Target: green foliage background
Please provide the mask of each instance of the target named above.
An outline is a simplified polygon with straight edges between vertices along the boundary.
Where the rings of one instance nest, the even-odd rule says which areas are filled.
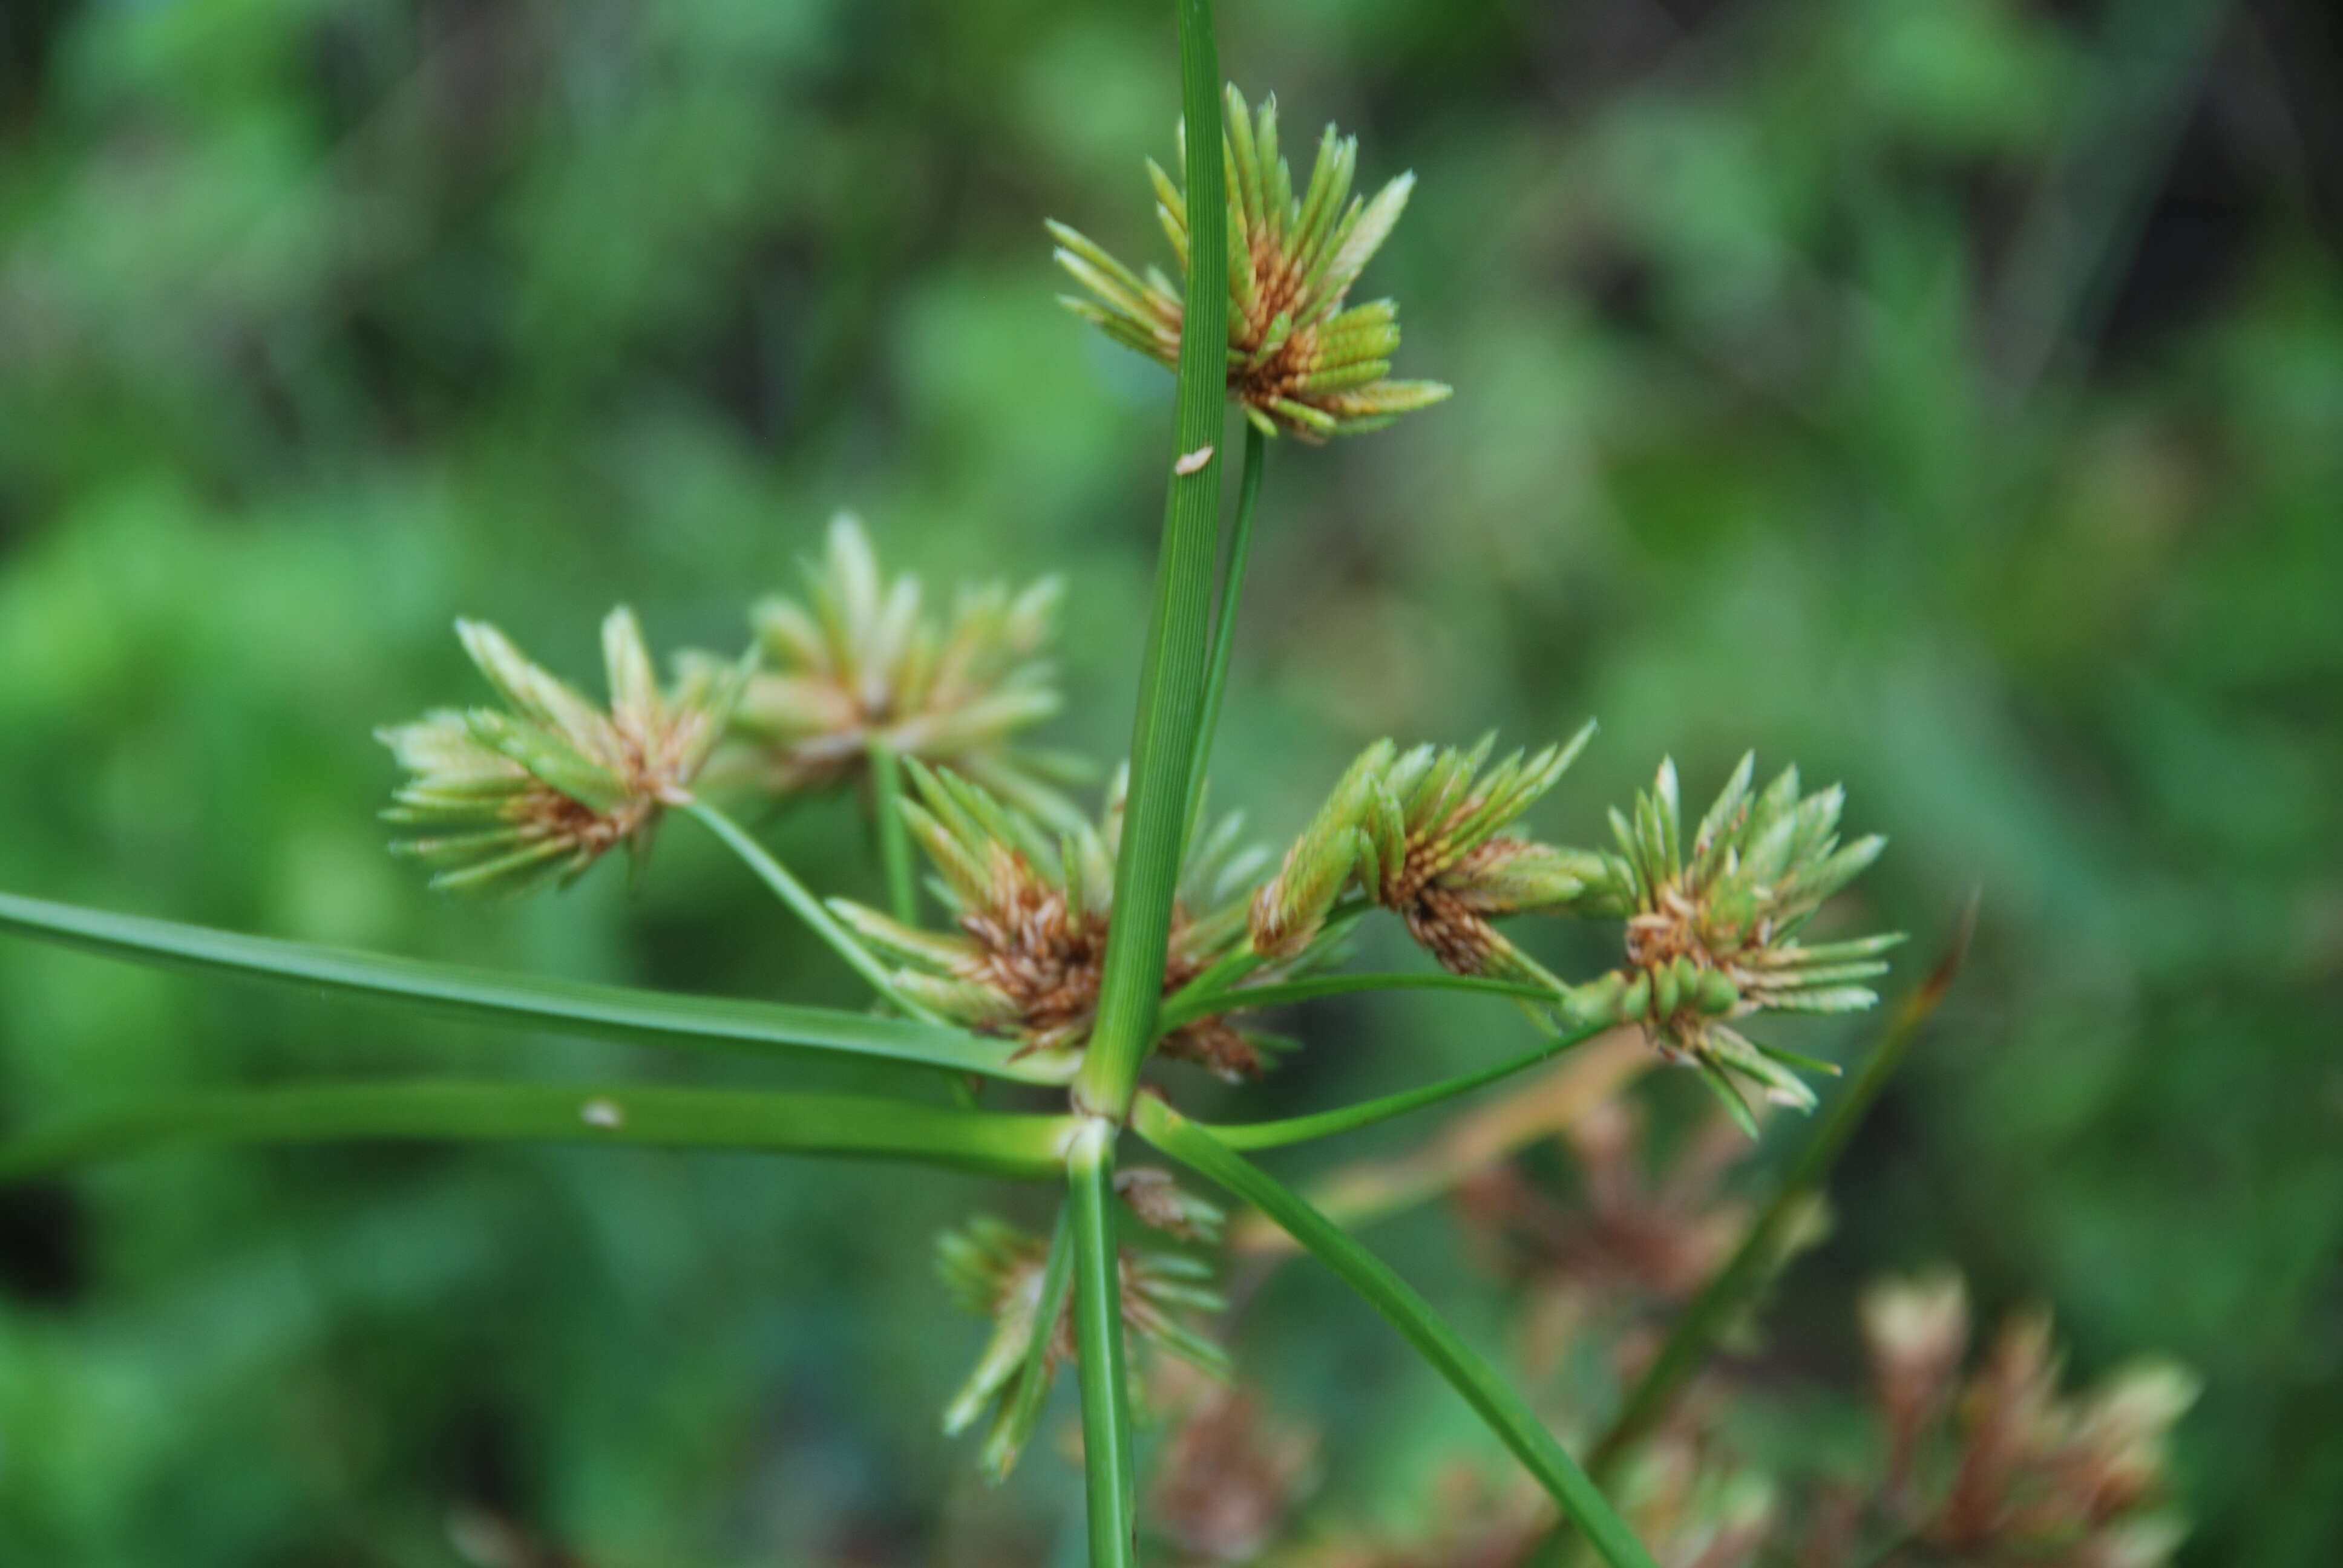
[[[2332,1563],[2343,1537],[2343,136],[2336,23],[2316,8],[2154,0],[1293,0],[1229,8],[1222,58],[1304,132],[1332,117],[1363,133],[1362,179],[1418,170],[1414,206],[1363,286],[1404,302],[1403,373],[1453,381],[1454,402],[1353,445],[1275,451],[1217,778],[1267,836],[1286,834],[1364,739],[1560,737],[1592,712],[1604,733],[1536,821],[1582,840],[1667,750],[1701,797],[1747,746],[1849,785],[1852,825],[1895,839],[1867,896],[1926,953],[1973,886],[1986,916],[1971,974],[1837,1180],[1838,1233],[1786,1283],[1767,1357],[1785,1373],[1853,1379],[1851,1291],[1877,1269],[1956,1261],[1986,1304],[2054,1303],[2080,1372],[2163,1347],[2208,1380],[2180,1455],[2200,1563]],[[1054,0],[11,1],[0,45],[0,886],[226,926],[668,986],[846,1001],[851,984],[685,823],[633,898],[609,872],[560,900],[489,909],[439,901],[380,850],[390,768],[369,728],[474,691],[448,622],[480,614],[582,678],[600,611],[624,597],[664,645],[738,646],[749,598],[789,583],[840,505],[935,585],[971,573],[1069,575],[1064,743],[1121,750],[1161,490],[1171,380],[1059,312],[1041,216],[1151,254],[1141,156],[1168,155],[1175,88],[1169,7]],[[0,1561],[86,1564],[446,1564],[449,1511],[492,1506],[602,1565],[1076,1560],[1074,1476],[1046,1452],[993,1496],[934,1414],[980,1335],[930,1281],[929,1236],[986,1195],[937,1175],[596,1151],[359,1151],[151,1159],[0,1201]],[[206,1084],[331,1072],[679,1070],[615,1048],[510,1038],[143,973],[0,946],[0,1119],[12,1125]],[[1462,1412],[1357,1304],[1296,1268],[1247,1316],[1240,1357],[1332,1431],[1331,1494],[1422,1496],[1420,1462],[1473,1441]],[[1309,1048],[1254,1103],[1298,1111],[1489,1059],[1489,1015],[1406,1002],[1313,1014]],[[1483,1333],[1502,1307],[1433,1218],[1378,1234],[1403,1268]],[[850,800],[782,819],[775,841],[815,880],[877,896]]]

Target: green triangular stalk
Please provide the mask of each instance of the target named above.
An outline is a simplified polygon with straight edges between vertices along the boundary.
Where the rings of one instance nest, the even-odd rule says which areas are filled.
[[[1130,789],[1096,1021],[1074,1093],[1079,1104],[1119,1120],[1129,1109],[1141,1060],[1151,1043],[1190,815],[1190,791],[1204,708],[1222,473],[1218,450],[1224,438],[1228,286],[1227,212],[1220,78],[1211,0],[1178,0],[1187,218],[1191,249],[1179,363],[1175,439],[1165,461],[1172,473],[1130,764]],[[1264,115],[1256,150],[1265,160],[1272,126]]]
[[[1066,1162],[1073,1250],[1074,1313],[1081,1402],[1091,1568],[1136,1568],[1135,1467],[1129,1381],[1120,1298],[1120,1254],[1113,1211],[1113,1127],[1102,1120],[1083,1122],[1069,1151]]]
[[[1554,1004],[1561,1000],[1560,987],[1442,972],[1407,973],[1348,973],[1314,976],[1273,984],[1192,994],[1184,990],[1168,1000],[1158,1017],[1158,1030],[1166,1034],[1202,1017],[1228,1010],[1256,1010],[1340,995],[1371,991],[1428,990],[1466,993]]]
[[[1537,1047],[1492,1065],[1415,1089],[1319,1113],[1265,1122],[1206,1126],[1201,1129],[1232,1150],[1252,1150],[1279,1147],[1348,1132],[1435,1105],[1508,1078],[1558,1056],[1612,1027],[1608,1020],[1554,1032]]]

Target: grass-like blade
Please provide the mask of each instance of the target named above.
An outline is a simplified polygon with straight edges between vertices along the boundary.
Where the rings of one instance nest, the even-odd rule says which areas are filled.
[[[1614,1568],[1654,1568],[1647,1552],[1583,1472],[1515,1392],[1393,1271],[1294,1192],[1154,1097],[1141,1097],[1134,1106],[1134,1125],[1151,1143],[1269,1215],[1363,1296],[1451,1383],[1548,1492],[1563,1513]]]
[[[1255,1150],[1290,1145],[1353,1131],[1437,1104],[1523,1071],[1570,1050],[1612,1026],[1603,1022],[1549,1036],[1535,1048],[1486,1067],[1413,1089],[1319,1113],[1255,1123],[1207,1125],[1202,1130],[1225,1147],[1236,1150]]]
[[[0,930],[147,965],[230,975],[362,998],[439,1015],[659,1046],[755,1053],[830,1052],[945,1068],[1031,1082],[1062,1081],[1068,1068],[1038,1055],[1012,1060],[1011,1046],[940,1025],[748,1000],[690,996],[516,974],[299,943],[0,894]]]
[[[1120,1301],[1120,1250],[1114,1217],[1112,1128],[1101,1120],[1085,1122],[1067,1155],[1079,1382],[1081,1402],[1091,1568],[1136,1568],[1135,1470],[1128,1372]]]
[[[1021,1179],[1054,1178],[1071,1122],[1063,1118],[973,1112],[880,1098],[625,1084],[397,1081],[307,1084],[204,1092],[146,1106],[82,1118],[0,1141],[0,1182],[19,1181],[84,1163],[178,1145],[379,1141],[548,1141],[771,1151],[916,1161]]]

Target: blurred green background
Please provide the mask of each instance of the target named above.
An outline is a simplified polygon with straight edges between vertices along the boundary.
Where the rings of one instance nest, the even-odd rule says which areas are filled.
[[[1774,1355],[1797,1373],[1854,1378],[1850,1292],[1878,1269],[1956,1261],[1986,1305],[2052,1303],[2082,1373],[2159,1347],[2207,1377],[2179,1454],[2197,1564],[2343,1562],[2343,25],[2325,7],[2167,0],[1288,0],[1226,8],[1223,66],[1304,132],[1332,117],[1362,134],[1362,180],[1418,171],[1414,206],[1362,286],[1403,302],[1401,373],[1452,381],[1453,402],[1353,444],[1275,449],[1217,779],[1267,837],[1288,834],[1363,740],[1558,738],[1593,713],[1604,732],[1534,821],[1582,841],[1667,751],[1703,799],[1745,747],[1850,787],[1850,826],[1894,839],[1865,895],[1926,964],[1972,887],[1986,912],[1970,973],[1837,1179],[1838,1232],[1785,1288]],[[369,728],[478,691],[448,627],[473,613],[584,679],[599,613],[624,597],[662,645],[739,646],[749,598],[791,582],[833,508],[860,509],[889,560],[944,584],[968,573],[1069,576],[1062,742],[1112,755],[1124,742],[1165,460],[1171,379],[1063,315],[1041,219],[1064,217],[1128,256],[1156,254],[1140,158],[1168,157],[1176,93],[1169,6],[1053,0],[6,0],[0,42],[0,887],[242,929],[675,987],[848,1001],[850,979],[684,823],[634,897],[607,871],[561,899],[487,909],[437,899],[381,851],[391,767]],[[0,1560],[12,1564],[447,1564],[450,1513],[494,1509],[599,1565],[1076,1562],[1078,1490],[1050,1452],[990,1495],[935,1415],[982,1335],[930,1282],[930,1235],[995,1193],[934,1174],[607,1151],[369,1150],[156,1157],[0,1200]],[[116,968],[0,944],[0,1121],[10,1126],[199,1086],[323,1071],[679,1072],[619,1048],[522,1040]],[[1365,1498],[1469,1431],[1452,1398],[1320,1274],[1292,1269],[1247,1314],[1239,1353],[1288,1406],[1331,1424],[1330,1493]],[[1488,1058],[1499,1020],[1412,1006],[1326,1010],[1260,1103],[1311,1107]],[[1435,1214],[1379,1233],[1401,1265],[1483,1332],[1500,1309]],[[823,886],[876,894],[851,800],[779,820],[773,839]]]

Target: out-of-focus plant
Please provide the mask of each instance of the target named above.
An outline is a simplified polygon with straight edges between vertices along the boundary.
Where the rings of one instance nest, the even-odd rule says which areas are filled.
[[[1058,712],[1062,700],[1043,652],[1052,638],[1063,582],[1049,577],[1014,593],[1002,582],[963,588],[941,621],[929,614],[920,581],[910,575],[887,579],[860,519],[843,515],[833,520],[821,564],[807,566],[804,600],[775,595],[751,611],[759,664],[741,696],[734,723],[755,787],[782,799],[887,767],[887,758],[948,765],[1033,810],[1063,809],[1048,783],[1064,771],[1065,759],[1018,749],[1014,739]]]
[[[680,1048],[822,1056],[910,1072],[900,1095],[529,1082],[333,1083],[212,1094],[25,1135],[0,1148],[0,1177],[173,1141],[525,1138],[730,1148],[910,1161],[1066,1189],[1047,1237],[979,1215],[940,1244],[945,1281],[993,1330],[945,1420],[954,1431],[989,1416],[983,1462],[1004,1474],[1028,1442],[1056,1371],[1071,1361],[1081,1383],[1091,1562],[1103,1568],[1135,1561],[1134,1360],[1160,1347],[1215,1371],[1225,1359],[1206,1332],[1219,1212],[1163,1172],[1116,1170],[1129,1131],[1274,1221],[1363,1296],[1473,1407],[1542,1490],[1506,1517],[1531,1544],[1559,1519],[1611,1564],[1725,1559],[1765,1515],[1749,1487],[1684,1454],[1672,1397],[1795,1240],[1801,1207],[1894,1055],[1828,1109],[1792,1179],[1752,1221],[1699,1214],[1707,1156],[1666,1196],[1641,1191],[1612,1151],[1581,1142],[1600,1177],[1585,1234],[1547,1228],[1545,1248],[1697,1296],[1657,1348],[1587,1473],[1526,1398],[1339,1222],[1244,1157],[1414,1112],[1629,1027],[1664,1060],[1694,1067],[1745,1131],[1758,1131],[1747,1096],[1805,1111],[1818,1101],[1797,1070],[1832,1070],[1742,1033],[1753,1015],[1868,1008],[1890,936],[1802,940],[1829,899],[1878,855],[1878,838],[1839,844],[1840,793],[1804,794],[1795,769],[1757,791],[1746,761],[1688,834],[1671,763],[1603,850],[1533,837],[1523,821],[1557,786],[1592,732],[1491,763],[1493,748],[1369,747],[1276,864],[1240,852],[1237,819],[1209,825],[1204,788],[1270,436],[1355,434],[1446,398],[1445,386],[1390,379],[1395,309],[1346,300],[1407,202],[1409,177],[1353,199],[1357,147],[1328,129],[1301,196],[1277,147],[1277,115],[1222,89],[1209,0],[1181,0],[1183,180],[1152,172],[1183,278],[1139,277],[1062,225],[1060,260],[1097,297],[1076,309],[1179,373],[1166,514],[1130,758],[1096,824],[1068,811],[1022,735],[1058,706],[1045,665],[1056,587],[971,588],[938,623],[910,578],[888,583],[859,524],[837,523],[805,602],[768,600],[740,659],[689,656],[664,687],[630,613],[605,622],[609,706],[593,706],[484,625],[461,623],[464,644],[508,706],[432,716],[384,735],[411,775],[389,813],[451,890],[517,890],[579,873],[622,843],[639,863],[671,816],[689,815],[727,846],[872,990],[872,1012],[704,999],[532,979],[273,941],[6,896],[0,926],[118,956],[368,996],[401,1006]],[[1332,995],[1409,989],[1511,1000],[1540,1032],[1530,1050],[1457,1077],[1307,1117],[1219,1126],[1190,1119],[1177,1073],[1141,1081],[1158,1060],[1248,1081],[1275,1061],[1244,1016]],[[1972,1455],[1946,1500],[1908,1516],[1928,1543],[2062,1541],[2116,1519],[2012,1480],[2013,1465],[2053,1462],[2097,1498],[2148,1496],[2174,1385],[2137,1383],[2072,1412],[2049,1394],[2042,1352],[1997,1359],[1962,1432]],[[1153,1498],[1187,1551],[1236,1561],[1261,1551],[1310,1467],[1301,1442],[1261,1430],[1247,1403],[1207,1395],[1194,1401]],[[820,899],[719,800],[736,786],[777,803],[867,777],[891,908]],[[1618,967],[1572,981],[1522,949],[1499,922],[1530,916],[1624,922]],[[1340,970],[1347,932],[1378,910],[1396,916],[1438,972]],[[1217,573],[1227,403],[1245,416],[1245,458],[1222,573]],[[1055,1098],[1046,1110],[982,1108],[972,1080]],[[915,882],[914,846],[935,871],[929,901]],[[1895,1440],[1908,1459],[1927,1442],[1917,1425]],[[1259,1457],[1214,1470],[1224,1446]]]
[[[2175,1503],[2167,1438],[2197,1393],[2191,1375],[2160,1357],[2121,1366],[2082,1392],[2065,1392],[2046,1313],[2016,1312],[1965,1380],[1971,1324],[1966,1288],[1956,1273],[1876,1281],[1855,1305],[1872,1373],[1869,1398],[1765,1354],[1763,1312],[1750,1312],[1699,1379],[1605,1468],[1612,1494],[1656,1561],[1669,1568],[2154,1568],[2167,1562],[2187,1531]],[[1502,1157],[1467,1174],[1453,1201],[1476,1259],[1518,1288],[1513,1335],[1541,1414],[1578,1436],[1649,1375],[1661,1342],[1696,1316],[1692,1304],[1766,1228],[1735,1176],[1753,1147],[1723,1114],[1665,1142],[1632,1100],[1610,1099],[1569,1121],[1562,1161]],[[1583,1556],[1584,1546],[1553,1541],[1556,1513],[1537,1487],[1468,1454],[1433,1455],[1402,1523],[1383,1509],[1380,1523],[1312,1493],[1311,1432],[1272,1412],[1259,1390],[1242,1386],[1182,1404],[1151,1483],[1158,1532],[1183,1562],[1257,1562],[1281,1568],[1520,1568]],[[1813,1205],[1797,1231],[1764,1246],[1769,1276],[1825,1230]]]

